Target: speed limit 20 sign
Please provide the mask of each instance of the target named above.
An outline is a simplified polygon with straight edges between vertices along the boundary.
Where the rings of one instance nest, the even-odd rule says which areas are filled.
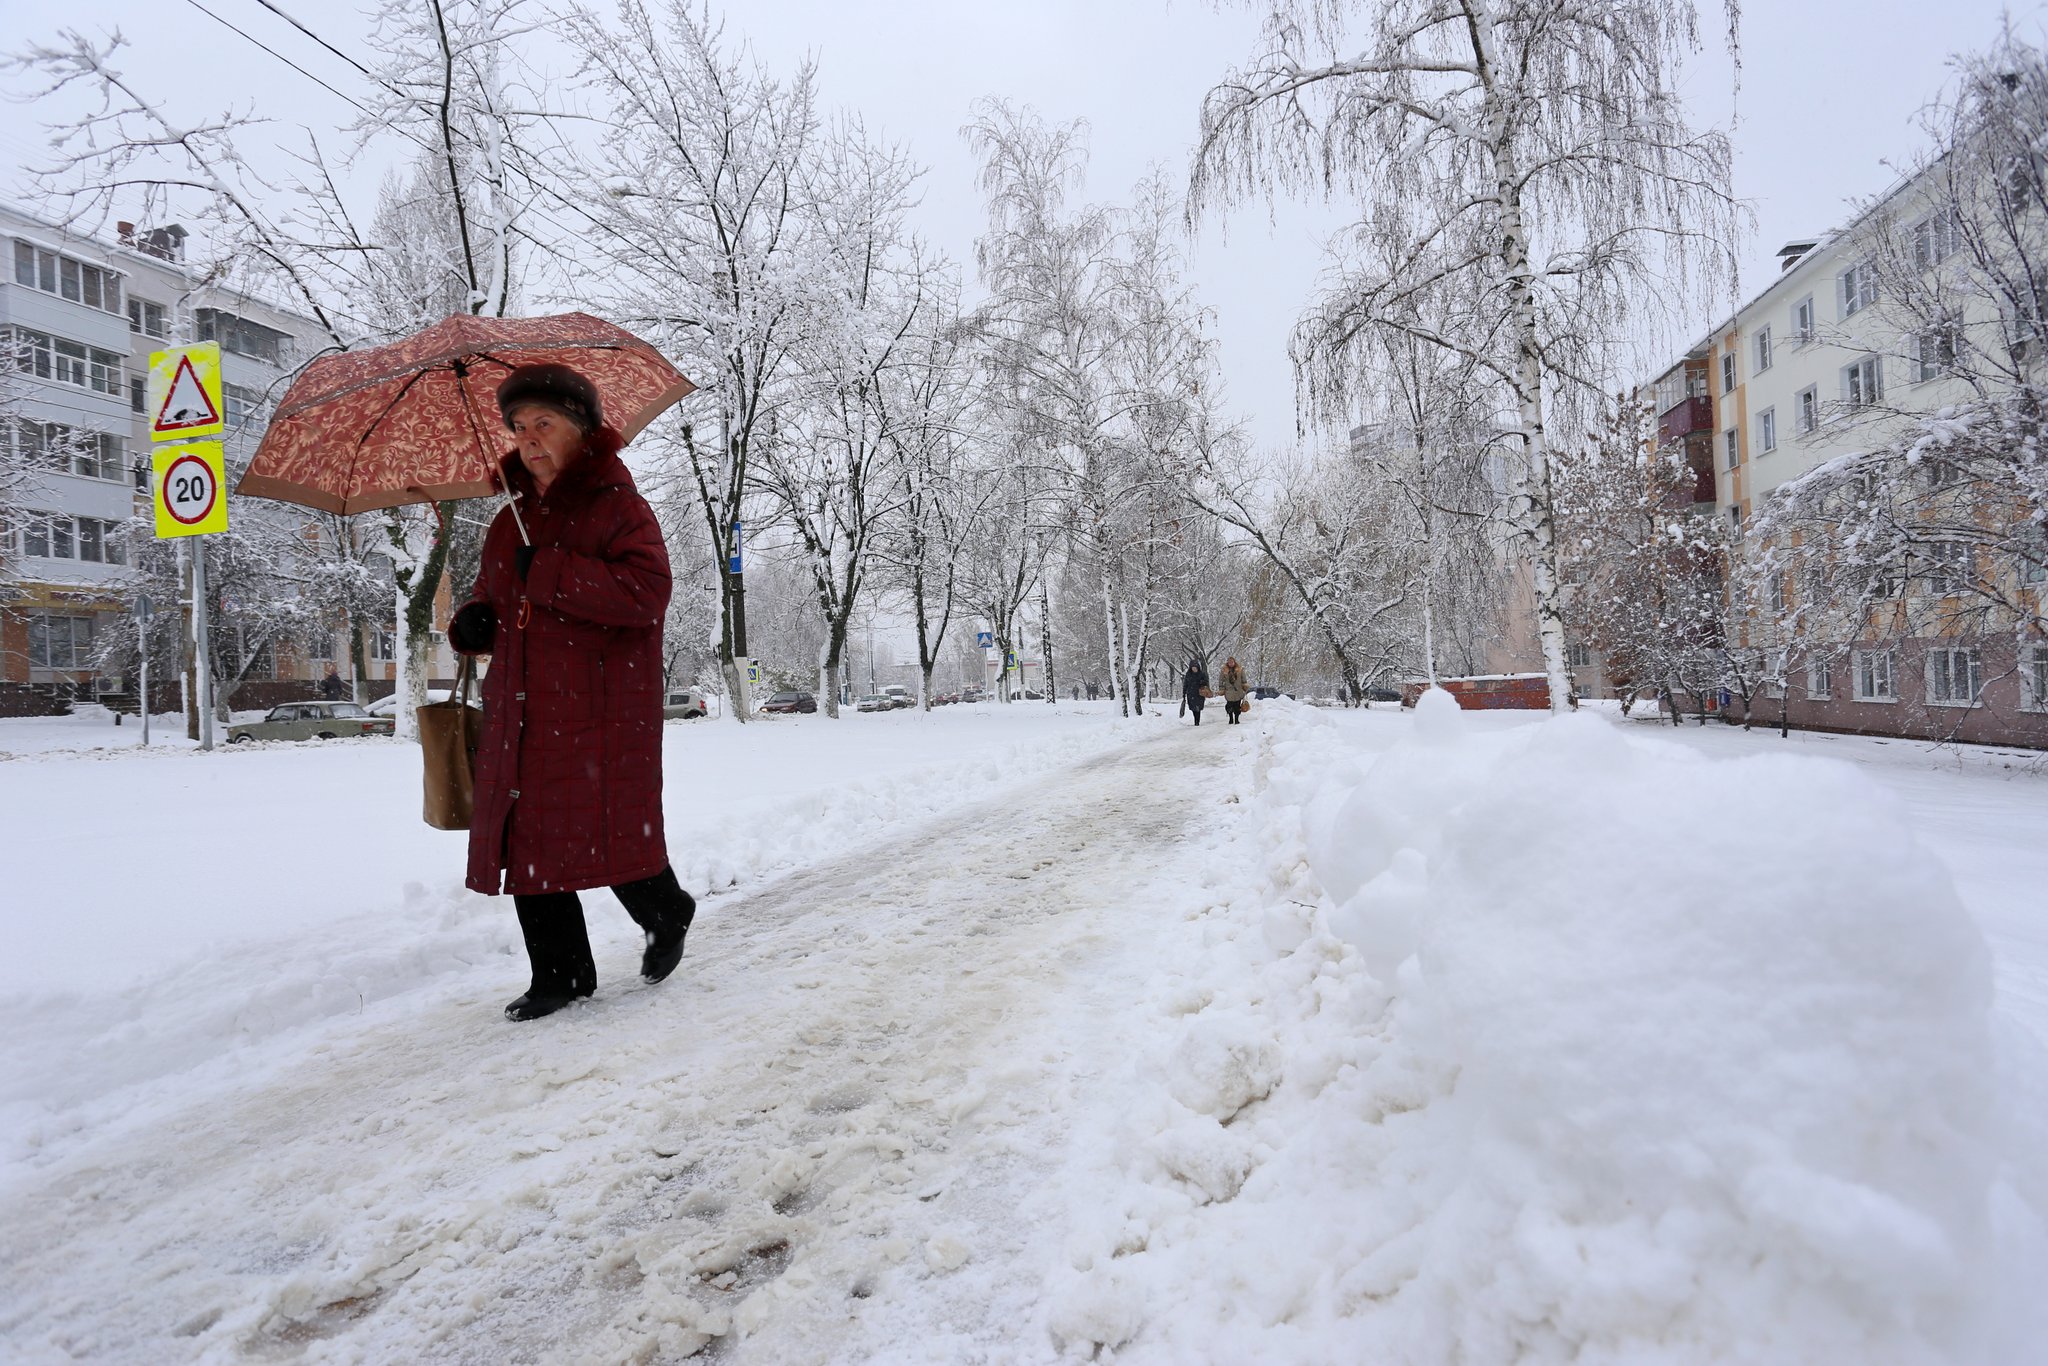
[[[194,442],[159,448],[153,451],[155,524],[159,539],[222,532],[228,529],[223,448],[219,442]]]

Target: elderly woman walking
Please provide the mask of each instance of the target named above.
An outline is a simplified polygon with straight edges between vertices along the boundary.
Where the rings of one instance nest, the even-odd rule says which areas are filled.
[[[618,455],[624,440],[604,423],[597,390],[586,378],[562,364],[535,364],[514,369],[498,390],[500,412],[516,443],[501,472],[522,513],[528,545],[510,508],[499,513],[486,534],[475,591],[450,623],[450,644],[464,654],[493,656],[483,687],[485,715],[478,752],[467,883],[477,892],[512,894],[532,969],[529,989],[504,1009],[512,1020],[535,1020],[595,992],[596,974],[578,891],[609,885],[646,936],[641,973],[650,984],[665,979],[681,960],[695,901],[678,884],[666,850],[661,801],[662,686],[661,629],[671,590],[670,566],[659,525]]]
[[[1225,709],[1229,725],[1239,724],[1245,700],[1250,690],[1242,667],[1233,655],[1227,659],[1219,674],[1218,684],[1226,703]]]

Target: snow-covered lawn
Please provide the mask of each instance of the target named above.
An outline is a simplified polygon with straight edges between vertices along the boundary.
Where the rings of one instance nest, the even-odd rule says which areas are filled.
[[[590,896],[599,996],[532,1027],[497,1018],[524,978],[509,906],[460,891],[460,840],[418,824],[416,753],[394,742],[0,761],[0,820],[24,838],[0,925],[27,960],[0,965],[21,1026],[4,1042],[0,1354],[10,1360],[674,1361],[709,1345],[734,1362],[1306,1362],[2015,1363],[2036,1359],[2048,1182],[2039,882],[2046,777],[2021,759],[1839,741],[1466,713],[1327,712],[1275,704],[1237,728],[1117,720],[1089,705],[670,727],[668,810],[679,869],[707,898],[681,972],[653,990],[632,979],[636,936],[606,895]],[[188,879],[186,824],[212,837]]]

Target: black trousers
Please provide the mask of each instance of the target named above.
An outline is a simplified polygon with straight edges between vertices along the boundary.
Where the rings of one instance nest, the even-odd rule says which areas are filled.
[[[1229,723],[1233,725],[1238,724],[1242,709],[1242,703],[1227,700],[1225,708]]]
[[[544,995],[588,995],[596,988],[595,967],[580,899],[574,891],[514,895],[514,901],[531,966],[531,992]],[[694,912],[694,901],[680,886],[671,866],[654,876],[610,888],[637,924],[650,934],[673,933],[690,925]]]

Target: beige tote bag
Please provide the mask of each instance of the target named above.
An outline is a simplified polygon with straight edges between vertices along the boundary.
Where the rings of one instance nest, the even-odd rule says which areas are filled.
[[[415,717],[424,760],[424,821],[432,827],[443,830],[468,830],[473,815],[475,754],[480,740],[483,712],[469,703],[475,665],[473,656],[463,655],[455,693],[448,701],[426,704],[416,709]]]

